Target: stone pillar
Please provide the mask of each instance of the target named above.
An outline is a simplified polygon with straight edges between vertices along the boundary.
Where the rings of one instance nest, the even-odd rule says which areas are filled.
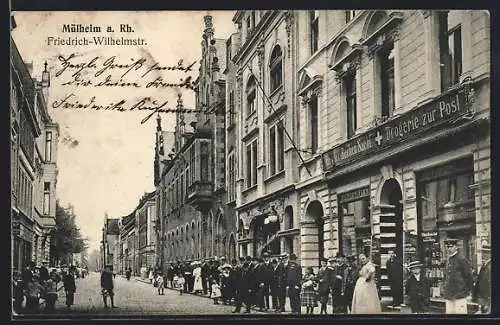
[[[424,18],[423,27],[424,27],[425,47],[425,67],[426,87],[426,91],[422,99],[423,100],[433,97],[440,93],[440,77],[441,73],[440,62],[439,39],[439,25],[437,12],[430,10],[422,10],[422,14]]]
[[[300,249],[300,258],[302,267],[308,267],[310,266],[317,267],[319,262],[318,259],[319,254],[318,253],[318,228],[316,223],[312,221],[302,221],[301,224]]]

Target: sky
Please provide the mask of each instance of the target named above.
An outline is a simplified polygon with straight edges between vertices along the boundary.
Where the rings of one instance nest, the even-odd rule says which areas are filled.
[[[154,146],[156,122],[154,116],[142,125],[140,121],[152,111],[126,110],[145,97],[150,97],[160,103],[169,102],[162,108],[175,108],[179,88],[145,88],[146,84],[160,77],[166,82],[176,82],[189,76],[196,80],[199,64],[195,64],[190,72],[151,70],[144,78],[139,77],[156,63],[160,66],[176,66],[181,58],[185,67],[200,59],[202,35],[204,28],[203,17],[209,13],[212,17],[216,38],[228,38],[235,30],[232,20],[234,11],[195,11],[183,12],[167,11],[107,12],[13,12],[17,26],[12,32],[12,36],[24,61],[33,63],[33,75],[39,79],[46,60],[51,77],[48,100],[49,113],[60,128],[57,161],[59,171],[56,190],[59,202],[64,206],[73,205],[77,224],[83,235],[89,239],[89,252],[99,248],[105,213],[111,218],[118,218],[132,212],[143,194],[154,190],[153,177]],[[141,57],[147,60],[141,65],[137,65],[122,78],[124,82],[137,82],[140,87],[102,87],[63,85],[74,80],[78,70],[77,64],[88,63],[97,56],[94,69],[90,63],[79,75],[80,80],[89,80],[94,85],[103,80],[108,73],[116,82],[128,69],[110,66],[113,55],[115,63],[123,65],[138,62]],[[95,36],[106,36],[136,38],[143,38],[147,44],[141,46],[65,45],[48,44],[48,37],[67,39],[73,37],[91,39]],[[70,95],[66,103],[78,101],[82,104],[88,103],[95,96],[94,103],[105,106],[125,100],[124,111],[110,110],[80,109],[59,104]],[[64,24],[81,24],[101,27],[101,33],[69,33],[61,31]],[[183,89],[181,91],[185,107],[194,108],[194,91]],[[161,113],[163,129],[173,131],[174,114]],[[134,29],[132,33],[119,33],[119,24],[128,24]],[[93,77],[97,71],[107,66],[107,70],[98,77]],[[115,32],[107,33],[106,26],[111,26]],[[65,66],[65,61],[68,68],[56,76]]]

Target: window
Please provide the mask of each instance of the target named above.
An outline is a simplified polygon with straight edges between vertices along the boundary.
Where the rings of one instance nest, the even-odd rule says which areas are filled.
[[[461,26],[457,24],[453,25],[453,20],[454,16],[446,12],[439,12],[439,36],[441,76],[441,87],[443,91],[458,83],[462,70],[462,53]]]
[[[269,149],[269,165],[270,167],[269,172],[270,177],[275,174],[284,170],[284,125],[283,120],[277,121],[277,123],[270,127],[270,133],[269,142],[270,140]]]
[[[369,205],[370,201],[369,197],[365,197],[363,198],[359,198],[354,201],[341,203],[339,212],[340,231],[342,235],[341,247],[344,255],[358,255],[363,253],[368,256],[370,253],[371,226]]]
[[[280,46],[275,46],[271,55],[270,66],[270,80],[271,92],[275,91],[277,89],[282,86],[282,52]]]
[[[257,184],[257,140],[254,140],[254,141],[247,145],[246,150],[247,171],[247,175],[246,179],[247,181],[247,188],[249,188]]]
[[[45,161],[50,162],[52,157],[52,133],[51,131],[47,131],[46,134],[45,153]]]
[[[393,43],[388,43],[385,47],[378,52],[380,62],[381,90],[381,117],[390,117],[394,111],[395,105],[395,97],[394,74],[394,47]]]
[[[347,23],[351,21],[356,15],[356,10],[346,10],[345,13],[345,22]]]
[[[247,37],[251,37],[250,36],[252,33],[255,26],[255,20],[256,22],[255,15],[255,11],[251,11],[247,17],[246,19],[247,29]]]
[[[317,152],[318,148],[318,100],[317,96],[313,95],[309,101],[308,105],[309,107],[309,121],[310,129],[309,138],[311,153],[313,154]]]
[[[249,116],[253,113],[254,113],[256,109],[255,105],[256,97],[256,81],[254,77],[252,75],[248,81],[246,89],[247,105],[247,115]]]
[[[11,80],[11,106],[14,111],[17,111],[18,109],[18,104],[17,89],[14,83]]]
[[[43,214],[45,215],[49,215],[50,213],[50,182],[44,182],[44,191],[43,196],[44,194],[43,207]]]
[[[201,168],[201,181],[206,183],[209,179],[209,152],[208,143],[202,141],[201,146],[201,157],[200,155],[201,162],[200,160]]]
[[[181,174],[180,183],[181,188],[180,191],[180,202],[181,204],[184,203],[184,195],[185,191],[184,186],[185,186],[184,179],[184,174]]]
[[[228,119],[228,123],[229,127],[233,125],[234,123],[234,113],[235,115],[234,106],[234,93],[232,89],[229,93],[229,104]]]
[[[195,145],[193,144],[190,148],[190,165],[191,163],[190,169],[192,170],[191,177],[191,183],[195,181],[195,177],[196,173],[195,174],[196,169],[195,150]]]
[[[318,49],[319,28],[318,24],[319,18],[319,11],[317,10],[310,10],[309,12],[310,26],[310,46],[311,54],[314,54]]]
[[[227,62],[228,65],[231,60],[232,58],[232,45],[231,38],[229,38],[226,43]]]
[[[356,103],[356,79],[354,74],[350,74],[345,77],[344,82],[346,91],[347,117],[347,138],[351,138],[355,133],[357,127],[356,118],[357,120]]]
[[[228,196],[229,200],[228,201],[230,202],[236,199],[236,179],[235,164],[234,153],[231,152],[228,157],[228,165],[229,169],[228,171],[229,175],[228,180]]]

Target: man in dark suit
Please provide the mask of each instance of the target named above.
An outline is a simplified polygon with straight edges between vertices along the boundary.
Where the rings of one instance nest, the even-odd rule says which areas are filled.
[[[300,294],[302,278],[302,270],[300,265],[296,262],[297,256],[292,252],[289,257],[289,261],[285,268],[286,280],[286,288],[288,291],[288,295],[290,300],[290,304],[291,310],[293,314],[300,314],[301,312]]]
[[[272,274],[271,266],[269,262],[269,256],[267,253],[263,253],[263,258],[260,262],[257,269],[256,279],[259,286],[258,288],[257,301],[259,307],[259,311],[269,311],[269,297],[270,285]]]
[[[476,281],[474,287],[474,292],[473,296],[475,301],[479,304],[481,309],[481,313],[485,314],[489,314],[491,311],[491,251],[490,245],[483,245],[482,250],[482,264]]]
[[[273,272],[278,273],[277,279],[278,281],[278,305],[279,307],[277,311],[283,313],[285,312],[286,292],[286,281],[285,266],[288,262],[288,254],[284,253],[280,255],[280,259],[278,262],[278,266],[276,270]]]
[[[319,298],[321,306],[320,314],[327,314],[327,306],[331,290],[332,284],[332,279],[334,271],[333,272],[333,267],[328,265],[328,259],[324,258],[321,261],[321,266],[318,272],[317,277],[319,282],[318,289]]]
[[[49,272],[47,267],[48,263],[48,261],[44,260],[42,263],[42,265],[39,270],[39,277],[40,283],[45,283],[49,278]]]
[[[256,286],[257,287],[255,278],[256,260],[251,258],[250,256],[247,256],[243,269],[240,287],[243,293],[243,301],[245,305],[246,309],[245,313],[250,313],[251,306],[255,303]]]
[[[243,273],[244,269],[245,259],[244,257],[240,257],[238,263],[231,271],[231,278],[233,279],[233,283],[235,290],[235,310],[232,311],[232,313],[238,313],[240,312],[244,297],[243,286],[242,279],[243,281]]]
[[[390,251],[390,256],[386,264],[387,274],[391,289],[391,293],[393,300],[393,306],[398,306],[402,304],[403,300],[403,278],[402,280],[403,272],[402,260],[394,251]]]
[[[358,277],[358,268],[356,264],[356,255],[350,255],[347,259],[346,277],[345,284],[344,293],[347,305],[349,309],[351,308],[354,290]]]
[[[444,241],[448,254],[448,258],[446,262],[446,267],[442,292],[443,297],[445,300],[447,314],[467,314],[467,298],[472,291],[473,285],[472,271],[469,263],[458,251],[458,239],[448,239]]]

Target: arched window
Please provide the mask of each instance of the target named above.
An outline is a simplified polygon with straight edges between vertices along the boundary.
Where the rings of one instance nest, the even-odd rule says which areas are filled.
[[[272,52],[269,67],[270,65],[270,81],[271,93],[277,89],[282,86],[282,53],[280,45],[276,45]]]
[[[250,115],[256,111],[256,104],[255,106],[256,100],[256,81],[255,79],[252,75],[248,80],[246,89],[247,109],[247,115]]]

